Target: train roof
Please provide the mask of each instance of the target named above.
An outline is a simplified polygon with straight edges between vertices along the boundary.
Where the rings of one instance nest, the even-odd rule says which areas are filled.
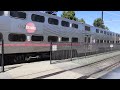
[[[54,15],[49,14],[38,11],[26,11],[32,13],[36,14],[40,15],[38,14],[42,15],[52,17],[57,19],[64,20],[71,22],[73,22],[77,24],[83,24],[83,23],[76,21],[65,18]],[[83,25],[91,26],[92,25],[86,24]]]
[[[77,24],[81,24],[85,26],[93,27],[97,29],[103,30],[104,31],[111,32],[117,34],[119,34],[114,32],[113,32],[109,30],[101,29],[103,28],[96,27],[92,25],[86,24],[87,23],[84,24],[80,22],[72,20],[65,18],[54,15],[49,14],[41,12],[42,11],[23,11],[25,12],[29,13],[27,12],[31,13],[35,13],[34,14],[46,16],[51,17],[57,19],[64,20]]]

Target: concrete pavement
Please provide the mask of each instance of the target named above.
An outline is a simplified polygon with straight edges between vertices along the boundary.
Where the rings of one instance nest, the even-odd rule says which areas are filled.
[[[68,70],[67,72],[64,72],[54,76],[51,76],[52,79],[75,79],[81,76],[84,76],[81,74],[69,71],[69,68],[70,69],[86,65],[94,62],[99,61],[106,58],[112,57],[118,55],[120,55],[120,51],[117,51],[112,53],[100,54],[100,55],[87,58],[83,58],[79,59],[81,58],[72,61],[60,63],[54,64],[50,64],[50,62],[49,61],[45,61],[29,63],[14,65],[6,66],[5,69],[6,72],[2,73],[0,73],[0,79],[32,79],[38,77],[39,77],[53,73],[58,72],[65,70]],[[46,77],[46,79],[50,79],[50,77]]]

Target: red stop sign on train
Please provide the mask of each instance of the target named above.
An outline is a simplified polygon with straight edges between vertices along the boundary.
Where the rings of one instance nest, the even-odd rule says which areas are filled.
[[[34,33],[36,31],[36,27],[34,23],[30,22],[26,24],[26,29],[28,33]]]

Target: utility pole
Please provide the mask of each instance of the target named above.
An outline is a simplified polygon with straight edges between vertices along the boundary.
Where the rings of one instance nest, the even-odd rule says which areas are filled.
[[[103,17],[103,10],[102,13],[102,24],[104,24]]]

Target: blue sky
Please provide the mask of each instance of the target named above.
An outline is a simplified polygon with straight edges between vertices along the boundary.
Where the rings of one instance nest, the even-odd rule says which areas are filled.
[[[120,11],[104,11],[104,24],[109,27],[110,31],[117,32],[115,33],[120,33]],[[80,18],[78,19],[83,18],[86,22],[88,24],[93,25],[93,21],[97,18],[101,17],[101,11],[75,11],[76,15],[76,17]],[[60,11],[56,14],[59,16],[61,16],[62,12],[63,11]]]

